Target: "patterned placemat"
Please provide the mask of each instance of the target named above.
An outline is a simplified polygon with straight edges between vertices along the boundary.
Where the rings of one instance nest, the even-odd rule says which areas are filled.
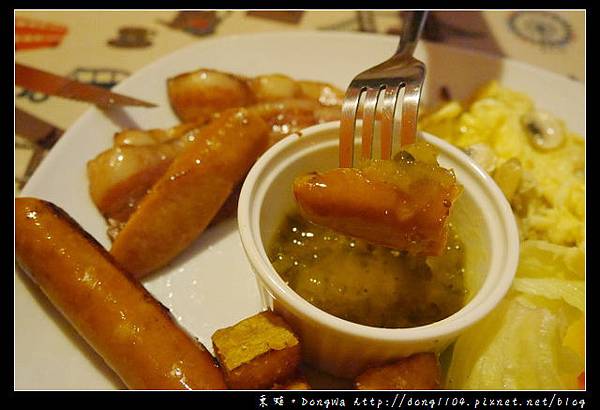
[[[402,28],[402,11],[284,11],[236,10],[194,11],[15,11],[15,39],[16,61],[99,86],[110,88],[143,66],[172,51],[196,41],[224,35],[286,30],[362,31],[394,34]],[[585,81],[585,11],[436,11],[431,13],[424,31],[424,39],[517,59],[581,81]],[[87,105],[15,87],[15,106],[22,114],[20,131],[15,136],[15,196],[19,192],[60,135],[87,109]],[[28,116],[34,116],[40,123],[22,120]]]

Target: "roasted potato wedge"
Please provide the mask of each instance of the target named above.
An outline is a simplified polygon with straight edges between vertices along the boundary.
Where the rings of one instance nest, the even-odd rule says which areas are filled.
[[[210,69],[200,69],[193,72],[184,73],[168,80],[167,89],[171,106],[182,122],[201,121],[208,119],[212,114],[231,108],[242,107],[257,103],[271,102],[290,99],[303,99],[312,100],[324,107],[335,106],[340,106],[344,96],[344,92],[329,84],[312,81],[297,81],[282,74],[268,74],[250,78]]]
[[[98,209],[104,217],[117,223],[124,223],[135,210],[139,201],[145,196],[148,190],[163,174],[177,155],[195,139],[202,125],[197,123],[190,123],[163,130],[127,130],[117,133],[114,138],[115,146],[101,153],[87,163],[87,171],[91,198]]]
[[[167,89],[171,107],[182,122],[191,122],[209,118],[211,114],[231,108],[247,106],[256,101],[251,89],[243,78],[227,73],[209,69],[200,69],[194,72],[184,73],[167,80]]]
[[[176,156],[180,153],[183,148],[179,143],[165,143],[154,146],[119,146],[103,152],[87,164],[87,169],[91,198],[98,209],[105,218],[122,222],[126,221],[135,210],[139,201],[145,196],[149,188],[162,176]]]
[[[341,106],[345,97],[345,93],[341,90],[329,84],[315,81],[300,80],[298,83],[301,89],[301,95],[306,98],[312,99],[319,102],[322,106]]]
[[[271,74],[269,75],[262,75],[252,78],[246,80],[256,100],[261,102],[274,101],[299,97],[302,93],[302,89],[296,81],[289,77],[281,74]]]
[[[200,122],[182,124],[168,129],[134,130],[125,130],[115,134],[113,147],[103,152],[87,164],[90,194],[95,205],[111,225],[109,235],[114,239],[115,233],[113,227],[125,223],[149,189],[162,175],[176,156],[190,143],[194,141],[199,131],[206,123]],[[297,99],[254,104],[248,107],[248,112],[260,116],[269,126],[269,146],[277,142],[284,137],[303,128],[319,123],[339,119],[339,107],[325,107],[315,101]],[[222,114],[218,113],[211,116],[206,122],[217,120]],[[234,196],[227,202],[235,206],[237,197]],[[222,215],[230,214],[228,209]]]
[[[206,124],[208,120],[205,121],[185,123],[177,125],[173,127],[165,129],[152,129],[148,130],[128,129],[122,131],[115,134],[113,138],[113,146],[140,146],[153,145],[172,141],[181,137],[187,141],[193,141],[198,130],[201,126]]]
[[[325,106],[314,100],[296,98],[284,100],[258,103],[247,107],[249,111],[258,115],[266,121],[269,126],[269,146],[274,144],[286,136],[309,126],[325,122],[339,120],[341,111],[339,106]]]

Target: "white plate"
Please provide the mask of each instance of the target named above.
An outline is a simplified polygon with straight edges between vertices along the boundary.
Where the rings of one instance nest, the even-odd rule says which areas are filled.
[[[22,196],[34,196],[51,201],[63,208],[103,245],[109,247],[105,222],[89,198],[85,162],[111,146],[113,134],[122,127],[163,128],[176,124],[177,120],[168,103],[165,82],[171,76],[204,67],[252,76],[265,73],[281,72],[295,78],[321,80],[345,88],[355,74],[385,59],[393,53],[397,44],[396,36],[317,32],[287,32],[227,37],[199,41],[149,65],[115,87],[116,91],[161,104],[157,109],[129,108],[112,113],[110,117],[92,107],[68,130],[52,150],[22,192]],[[171,310],[180,323],[210,348],[210,337],[216,329],[230,325],[261,310],[261,301],[253,275],[247,262],[239,238],[235,220],[231,219],[209,230],[167,268],[144,281],[147,288]],[[15,281],[15,389],[107,389],[124,388],[122,383],[28,279],[17,268]],[[530,95],[539,107],[554,113],[565,120],[571,130],[584,135],[585,113],[585,85],[525,64],[439,45],[421,42],[415,54],[427,64],[427,79],[423,97],[426,104],[436,103],[441,86],[447,86],[453,98],[464,98],[488,80],[498,79],[502,84]]]

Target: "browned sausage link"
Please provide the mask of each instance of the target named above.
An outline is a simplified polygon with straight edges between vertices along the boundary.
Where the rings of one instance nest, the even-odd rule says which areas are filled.
[[[33,198],[16,198],[15,203],[15,245],[17,262],[40,287],[54,305],[131,389],[226,389],[222,374],[210,353],[200,344],[179,327],[170,314],[139,282],[117,265],[109,253],[60,208],[48,202]]]
[[[228,111],[199,131],[195,141],[180,153],[143,199],[114,241],[110,252],[119,263],[138,278],[164,266],[185,249],[204,231],[233,190],[268,145],[267,126],[261,118],[242,109]]]
[[[328,227],[349,236],[360,238],[375,244],[407,251],[412,254],[430,256],[440,256],[446,247],[450,208],[462,190],[456,183],[454,175],[447,170],[436,166],[436,174],[432,173],[423,177],[419,174],[412,175],[403,171],[403,179],[408,187],[419,187],[415,190],[392,182],[389,176],[376,168],[372,169],[368,173],[356,168],[339,168],[298,177],[294,183],[294,194],[301,213],[311,222]]]

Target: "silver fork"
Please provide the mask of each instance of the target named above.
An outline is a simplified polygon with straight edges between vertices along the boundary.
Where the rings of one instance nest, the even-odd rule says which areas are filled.
[[[353,167],[355,123],[359,114],[359,105],[363,92],[362,115],[362,137],[361,144],[362,158],[371,158],[375,123],[378,111],[381,124],[381,159],[391,159],[394,127],[399,122],[394,118],[400,91],[404,88],[400,125],[400,146],[413,143],[415,138],[419,102],[425,75],[425,65],[413,57],[413,53],[423,28],[428,11],[412,11],[406,13],[399,45],[394,55],[384,62],[361,73],[354,78],[347,89],[342,107],[339,148],[339,167]],[[383,106],[378,108],[378,102]]]

